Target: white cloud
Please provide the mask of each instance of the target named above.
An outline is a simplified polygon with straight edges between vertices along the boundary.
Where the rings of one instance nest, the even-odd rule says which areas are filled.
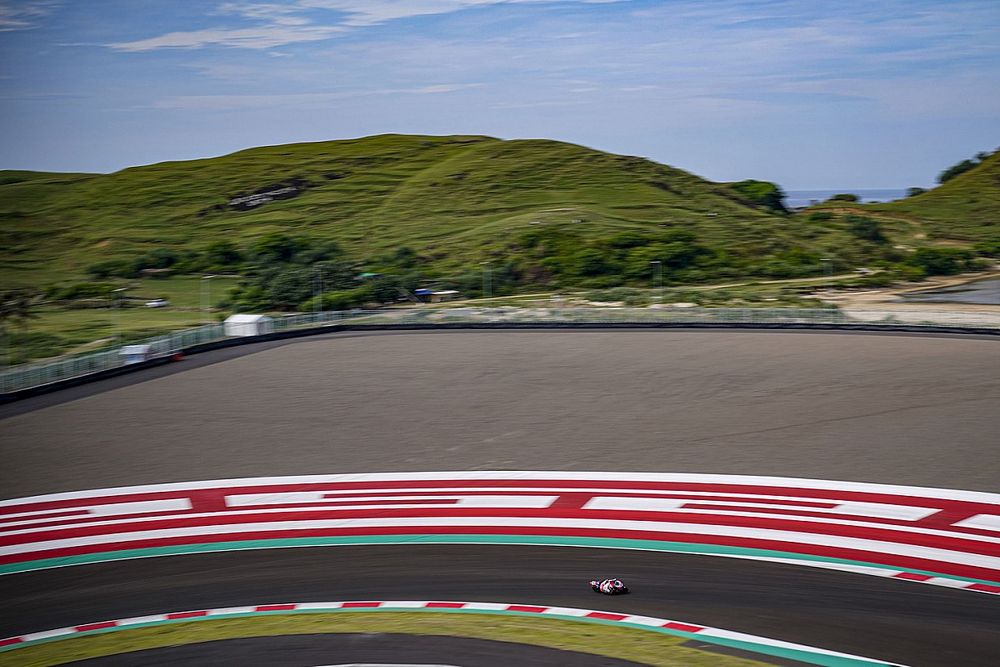
[[[346,16],[342,24],[352,26],[368,26],[403,18],[450,13],[476,7],[505,4],[529,4],[562,2],[567,3],[597,4],[626,2],[630,0],[297,0],[300,6],[309,8],[334,10],[342,13]]]
[[[147,51],[164,48],[184,48],[188,49],[201,48],[209,45],[255,49],[267,49],[292,43],[316,41],[328,39],[341,32],[342,28],[336,27],[281,24],[277,25],[234,29],[222,28],[170,33],[157,37],[129,42],[115,43],[107,45],[117,50],[132,52]]]
[[[20,1],[16,0],[0,0],[0,32],[29,29],[38,26],[38,20],[49,14],[59,4],[51,0]]]
[[[318,93],[279,94],[267,95],[189,95],[168,97],[156,102],[153,107],[159,109],[175,109],[215,111],[255,109],[294,106],[300,108],[308,106],[324,105],[341,100],[378,96],[409,95],[434,95],[451,93],[482,86],[478,83],[465,83],[461,84],[444,84],[405,88],[389,88]]]
[[[498,5],[551,3],[580,4],[597,4],[632,1],[628,0],[293,0],[287,3],[227,2],[219,6],[215,13],[222,15],[235,15],[245,20],[260,22],[258,26],[246,28],[219,27],[192,31],[179,31],[147,39],[109,44],[111,48],[122,51],[147,51],[164,48],[184,48],[189,49],[217,46],[256,49],[265,49],[292,43],[325,40],[333,37],[348,29],[372,26],[395,20],[422,16],[446,14],[472,8]],[[332,12],[331,20],[320,25],[307,15],[314,16],[321,11]]]

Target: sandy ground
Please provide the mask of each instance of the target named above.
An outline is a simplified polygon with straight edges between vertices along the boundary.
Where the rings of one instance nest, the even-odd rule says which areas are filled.
[[[119,485],[233,477],[344,472],[468,469],[636,470],[781,475],[1000,491],[1000,346],[997,341],[914,336],[732,331],[537,331],[507,332],[477,331],[341,335],[310,338],[169,375],[56,404],[0,421],[0,493],[5,497]]]
[[[875,316],[887,317],[892,316],[901,321],[908,322],[932,321],[950,324],[989,323],[1000,325],[1000,305],[967,304],[963,303],[926,303],[907,301],[903,298],[904,294],[955,286],[993,278],[1000,278],[1000,270],[952,276],[930,278],[922,282],[884,289],[860,291],[824,291],[811,295],[824,301],[835,304],[848,314],[860,317]]]

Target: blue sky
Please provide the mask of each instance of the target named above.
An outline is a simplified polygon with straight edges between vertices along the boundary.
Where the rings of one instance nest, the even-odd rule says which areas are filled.
[[[263,0],[0,0],[0,168],[107,172],[133,165],[217,155],[257,145],[345,138],[388,132],[553,138],[619,153],[645,156],[720,181],[756,178],[776,181],[787,189],[927,186],[949,164],[1000,145],[1000,3],[996,0],[839,0]]]

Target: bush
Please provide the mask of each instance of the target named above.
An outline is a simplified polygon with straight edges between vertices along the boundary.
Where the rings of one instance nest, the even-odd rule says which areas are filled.
[[[227,240],[217,240],[208,245],[204,252],[206,260],[210,265],[224,267],[237,265],[243,261],[243,255],[234,242]]]
[[[117,286],[113,283],[84,282],[64,287],[58,287],[50,289],[47,294],[48,298],[58,301],[70,301],[80,299],[108,297]]]
[[[908,263],[921,268],[928,275],[951,275],[971,270],[976,270],[975,255],[971,250],[959,248],[920,248],[909,258]]]
[[[731,187],[755,204],[766,208],[778,213],[788,213],[783,201],[785,194],[779,186],[773,183],[754,180],[746,180],[739,182],[733,183]]]
[[[96,263],[87,267],[86,272],[92,276],[99,278],[115,277],[128,278],[133,278],[138,276],[139,270],[134,260],[114,259]]]
[[[307,300],[298,307],[303,311],[312,311],[318,308],[325,311],[346,310],[361,306],[372,300],[372,291],[369,286],[348,290],[326,292],[319,296]]]
[[[857,238],[877,243],[885,243],[887,240],[882,231],[880,221],[867,217],[850,215],[845,217],[845,221],[849,223],[849,232]]]
[[[827,201],[831,201],[835,202],[839,201],[850,202],[859,202],[860,200],[859,196],[855,194],[845,193],[840,194],[836,194],[830,197]]]
[[[833,217],[833,213],[826,211],[818,211],[811,213],[808,217],[809,222],[822,222],[831,220]]]

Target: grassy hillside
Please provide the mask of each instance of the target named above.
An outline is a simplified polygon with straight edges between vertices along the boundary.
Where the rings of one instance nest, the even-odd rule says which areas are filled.
[[[952,244],[1000,243],[1000,150],[988,156],[977,166],[924,193],[889,203],[864,205],[841,202],[826,202],[811,210],[829,208],[878,217],[895,232],[896,238],[916,245],[937,243]]]
[[[992,238],[1000,241],[1000,152],[995,152],[970,171],[955,177],[941,185],[926,192],[897,202],[871,206],[873,210],[892,215],[900,215],[920,222],[925,228],[929,236],[942,239],[954,239],[974,242]]]
[[[386,135],[362,139],[256,148],[216,158],[137,167],[106,175],[0,172],[0,216],[4,220],[0,277],[7,284],[37,284],[84,275],[88,266],[102,260],[131,257],[157,247],[200,249],[220,237],[246,244],[274,231],[338,241],[351,257],[363,261],[405,245],[417,251],[425,265],[444,271],[511,254],[510,240],[533,222],[545,225],[576,225],[574,233],[592,239],[616,230],[640,230],[663,224],[693,228],[708,242],[730,241],[752,253],[767,249],[760,245],[762,233],[791,242],[797,233],[783,218],[770,214],[727,185],[711,183],[688,173],[638,158],[619,156],[552,141],[501,141],[485,137],[437,137]],[[235,196],[292,183],[304,188],[301,195],[246,211],[232,210],[226,203]]]
[[[753,201],[744,186],[709,182],[687,172],[640,158],[610,154],[574,145],[546,140],[503,141],[487,137],[382,135],[362,139],[262,147],[209,159],[155,164],[104,175],[0,171],[0,280],[6,285],[43,286],[86,278],[88,267],[106,260],[135,258],[155,249],[173,249],[193,256],[219,240],[233,241],[244,251],[276,233],[309,239],[312,244],[335,241],[350,261],[370,271],[394,271],[393,254],[403,246],[413,251],[408,267],[427,279],[478,271],[481,261],[505,267],[519,286],[584,284],[599,287],[651,279],[650,262],[663,261],[666,283],[699,282],[749,276],[783,278],[821,274],[828,258],[836,270],[902,260],[888,252],[889,242],[919,246],[946,240],[967,244],[992,236],[1000,205],[1000,155],[993,155],[978,167],[925,194],[892,204],[840,207],[829,217],[781,215]],[[291,185],[299,195],[239,211],[229,204],[233,198]],[[882,237],[862,234],[844,213],[860,213],[880,219]]]

